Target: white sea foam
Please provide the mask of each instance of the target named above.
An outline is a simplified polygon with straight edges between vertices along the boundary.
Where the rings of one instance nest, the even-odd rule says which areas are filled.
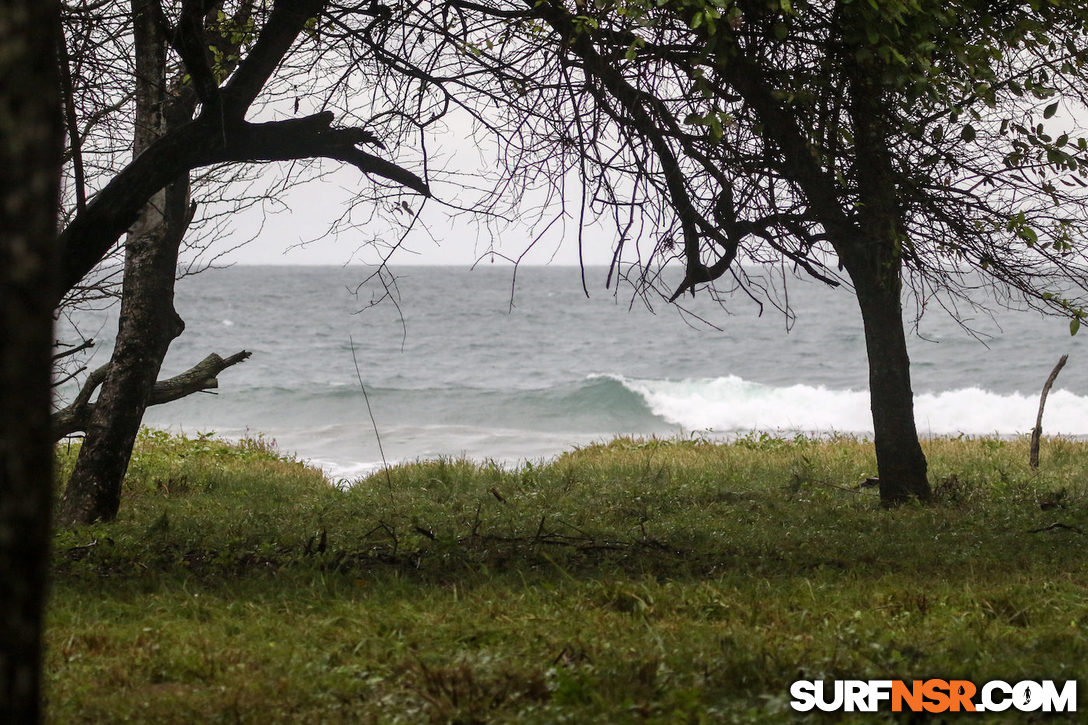
[[[867,433],[873,431],[867,391],[839,390],[801,384],[775,387],[747,381],[735,376],[675,381],[635,379],[608,375],[642,397],[652,412],[669,422],[693,430],[712,430],[718,432],[783,429],[787,430]],[[1038,395],[998,394],[974,387],[931,394],[916,395],[915,413],[920,435],[974,434],[1012,435],[1029,431],[1034,424],[1038,403]],[[1048,398],[1043,430],[1049,434],[1088,435],[1088,397],[1056,389]]]
[[[309,458],[305,462],[309,465],[320,469],[331,482],[341,486],[348,486],[357,481],[381,470],[385,465],[380,461],[358,461]],[[396,465],[400,461],[390,461],[389,466]]]

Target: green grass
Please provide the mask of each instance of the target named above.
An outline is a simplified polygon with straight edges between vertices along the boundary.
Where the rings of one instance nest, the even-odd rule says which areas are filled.
[[[145,432],[139,441],[118,522],[58,533],[47,643],[48,718],[52,722],[383,722],[792,722],[787,686],[798,678],[1081,679],[1088,648],[1088,443],[1045,440],[1041,472],[1028,469],[1026,440],[942,439],[926,443],[938,503],[887,511],[857,482],[876,471],[870,445],[848,439],[817,441],[753,436],[728,446],[689,441],[620,439],[513,471],[451,459],[402,466],[343,491],[259,439],[236,445]],[[71,451],[60,454],[61,474],[71,465]]]

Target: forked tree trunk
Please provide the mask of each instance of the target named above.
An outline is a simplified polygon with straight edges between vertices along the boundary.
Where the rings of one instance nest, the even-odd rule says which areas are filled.
[[[932,496],[927,476],[927,462],[920,445],[915,421],[907,345],[902,317],[901,286],[897,269],[882,279],[855,281],[856,292],[863,319],[869,370],[869,383],[881,501],[885,506],[894,506],[913,498],[927,500]]]
[[[86,437],[66,490],[60,515],[63,524],[78,524],[114,520],[119,509],[123,477],[127,470],[131,452],[163,360],[173,339],[185,328],[173,305],[178,248],[191,218],[188,177],[182,177],[154,196],[125,240],[125,264],[119,325],[114,352],[86,431]],[[184,110],[169,109],[165,82],[166,40],[148,7],[149,0],[133,0],[136,82],[135,157],[166,132],[172,111],[184,117]]]
[[[41,722],[40,651],[49,556],[53,450],[49,427],[51,396],[52,317],[56,267],[54,238],[61,168],[61,104],[52,29],[59,26],[58,4],[50,0],[0,0],[0,159],[0,723],[20,724]]]

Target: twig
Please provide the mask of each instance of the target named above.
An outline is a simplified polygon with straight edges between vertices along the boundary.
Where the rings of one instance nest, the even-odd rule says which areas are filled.
[[[383,466],[387,481],[387,485],[390,491],[393,489],[389,467],[384,452],[380,437],[380,434],[373,414],[368,395],[363,382],[355,351],[353,340],[349,334],[349,343],[351,350],[354,365],[360,387],[363,393],[369,416],[371,420]]]
[[[559,523],[583,535],[587,539],[591,541],[595,540],[595,537],[580,528],[562,520],[559,520]]]
[[[861,493],[860,488],[852,488],[840,485],[825,481],[815,481],[816,484],[826,487],[833,488],[855,494]]]
[[[1085,531],[1077,526],[1056,522],[1047,526],[1029,530],[1028,533],[1038,533],[1053,530],[1063,529],[1072,531],[1085,536]]]
[[[97,538],[88,543],[88,544],[72,546],[67,549],[68,552],[73,552],[73,551],[89,549],[94,547],[98,545],[98,541]]]
[[[396,556],[399,550],[399,540],[396,534],[396,530],[383,521],[378,523],[392,540],[393,544],[393,550],[392,555]]]
[[[217,375],[229,367],[244,361],[250,357],[251,353],[243,350],[224,359],[217,354],[211,354],[188,370],[176,376],[155,382],[152,388],[148,405],[164,404],[198,392],[205,392],[218,387]],[[105,381],[110,369],[110,362],[89,373],[79,392],[68,406],[53,413],[51,419],[54,440],[58,440],[73,433],[85,430],[94,413],[97,404],[89,401],[95,390]]]
[[[92,339],[87,339],[81,343],[72,345],[68,349],[53,355],[53,362],[55,363],[59,360],[95,346],[95,341]]]
[[[52,387],[56,388],[61,386],[73,379],[88,369],[87,366],[82,366],[64,377],[53,381]]]

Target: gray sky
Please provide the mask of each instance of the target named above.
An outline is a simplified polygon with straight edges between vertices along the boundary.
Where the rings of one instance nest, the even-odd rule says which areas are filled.
[[[255,238],[220,258],[218,263],[288,265],[377,264],[400,234],[387,220],[367,218],[374,205],[367,202],[355,203],[356,194],[367,194],[374,186],[352,165],[321,161],[306,169],[275,163],[256,167],[258,182],[241,193],[254,194],[260,186],[272,187],[275,202],[231,216],[231,233],[212,249],[229,249],[248,239]],[[499,255],[515,258],[525,252],[538,230],[549,227],[547,232],[521,260],[521,264],[579,264],[576,216],[557,224],[533,223],[533,208],[546,206],[544,191],[532,191],[515,200],[499,195],[501,204],[516,201],[523,210],[516,212],[519,223],[504,223],[490,230],[484,218],[454,211],[440,201],[471,209],[482,199],[491,197],[488,192],[470,188],[490,177],[494,183],[495,148],[488,139],[473,138],[470,123],[451,112],[446,128],[427,141],[433,199],[427,202],[419,220],[390,259],[393,265],[446,265],[469,266],[478,260],[489,263],[487,252],[493,247]],[[600,225],[585,230],[583,255],[586,265],[606,265],[611,262],[614,231]],[[283,192],[283,175],[316,171],[324,175]],[[326,233],[335,221],[349,216],[354,225],[334,236]],[[581,188],[576,178],[566,178],[566,195],[580,194]],[[415,210],[423,202],[418,196],[407,192],[402,198]],[[391,217],[406,223],[409,214],[395,214]],[[418,172],[418,163],[397,161]],[[554,203],[545,210],[551,215],[557,213]],[[496,255],[495,264],[504,261]]]
[[[368,244],[372,234],[382,235],[384,225],[379,221],[373,225],[374,231],[350,231],[314,240],[334,220],[343,213],[344,205],[321,182],[317,182],[294,196],[291,210],[267,215],[257,238],[224,256],[220,261],[226,263],[261,265],[339,265],[378,262],[380,255],[378,249]],[[489,234],[483,224],[469,217],[451,218],[442,210],[436,209],[425,218],[426,226],[411,231],[389,261],[398,265],[446,265],[469,266],[478,260],[488,264]],[[524,257],[522,264],[574,265],[579,262],[576,230],[569,226],[565,233],[552,234],[538,242]],[[588,231],[584,252],[586,265],[607,265],[611,260],[611,244],[604,230]],[[516,258],[528,247],[532,238],[526,230],[511,228],[496,241],[497,254]],[[252,211],[235,220],[237,241],[261,227],[260,214]],[[495,256],[494,263],[503,263],[501,256]]]

